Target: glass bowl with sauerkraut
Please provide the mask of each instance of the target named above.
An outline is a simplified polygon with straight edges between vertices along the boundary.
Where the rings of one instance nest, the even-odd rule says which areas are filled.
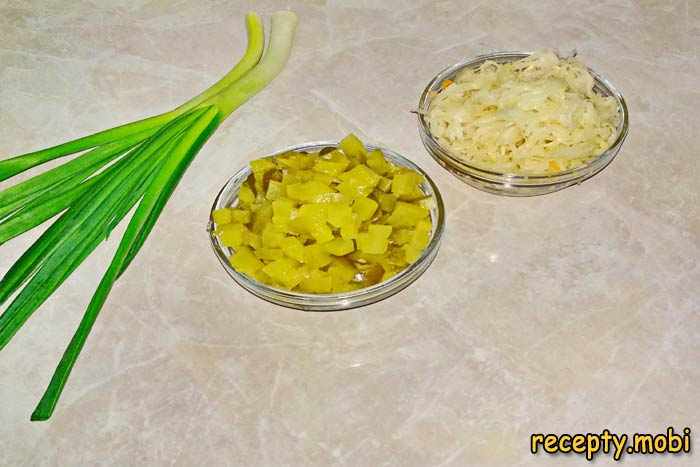
[[[550,193],[584,181],[604,169],[617,155],[628,133],[628,111],[624,98],[609,81],[585,66],[575,56],[563,57],[549,51],[533,52],[501,52],[478,56],[447,68],[432,79],[421,95],[417,113],[421,138],[428,152],[444,167],[466,183],[484,191],[509,196],[530,196]]]

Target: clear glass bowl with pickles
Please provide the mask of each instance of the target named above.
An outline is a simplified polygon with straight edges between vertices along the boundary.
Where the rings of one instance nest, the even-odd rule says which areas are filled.
[[[438,189],[424,171],[404,157],[388,149],[364,144],[352,134],[338,142],[315,142],[294,146],[254,161],[230,178],[218,194],[211,209],[208,230],[214,251],[225,270],[241,287],[266,300],[284,306],[310,311],[327,311],[353,308],[376,302],[397,293],[418,278],[429,266],[437,253],[445,222],[444,206]]]

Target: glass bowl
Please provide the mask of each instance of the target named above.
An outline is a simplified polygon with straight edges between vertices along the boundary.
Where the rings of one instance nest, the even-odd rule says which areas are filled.
[[[483,191],[506,196],[532,196],[554,192],[575,184],[580,184],[606,167],[617,155],[628,133],[628,108],[622,95],[607,79],[588,69],[594,79],[594,91],[605,96],[611,96],[616,100],[620,116],[616,139],[610,148],[584,165],[570,170],[550,175],[521,175],[491,171],[468,164],[440,145],[430,132],[425,116],[429,108],[432,96],[441,89],[441,84],[444,80],[453,78],[461,69],[478,67],[485,61],[490,60],[500,63],[515,61],[530,56],[531,52],[498,52],[484,55],[480,55],[444,69],[430,81],[421,95],[417,112],[420,136],[425,147],[429,153],[437,162],[464,182]]]
[[[212,207],[207,228],[214,252],[222,265],[231,278],[248,291],[265,300],[282,306],[309,311],[329,311],[349,309],[367,305],[386,298],[402,290],[419,277],[431,264],[437,253],[444,229],[445,219],[445,212],[442,198],[435,184],[423,170],[406,158],[388,149],[370,145],[365,145],[368,150],[380,149],[387,159],[398,165],[413,169],[421,174],[424,180],[421,189],[432,198],[433,202],[430,207],[432,230],[429,243],[418,260],[386,281],[365,288],[343,293],[323,294],[313,294],[284,290],[261,283],[235,270],[229,263],[229,256],[233,253],[232,249],[222,244],[214,233],[213,210],[225,207],[236,206],[239,189],[251,173],[250,167],[246,166],[229,179],[217,195]],[[286,148],[270,155],[274,156],[290,151],[316,152],[326,148],[336,148],[339,143],[335,142],[315,142],[302,144]]]

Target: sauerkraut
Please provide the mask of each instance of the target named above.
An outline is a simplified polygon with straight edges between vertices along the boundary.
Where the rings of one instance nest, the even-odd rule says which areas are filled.
[[[545,175],[569,170],[585,164],[609,148],[616,138],[619,117],[617,104],[614,98],[600,95],[594,91],[594,79],[583,64],[572,58],[560,58],[552,52],[538,52],[526,58],[508,63],[485,62],[477,68],[461,70],[451,81],[443,82],[443,89],[433,97],[426,118],[431,133],[443,147],[468,164],[491,171],[524,175]]]

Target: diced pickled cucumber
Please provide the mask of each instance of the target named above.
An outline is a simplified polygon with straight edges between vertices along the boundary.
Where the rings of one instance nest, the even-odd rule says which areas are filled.
[[[388,225],[373,224],[368,227],[368,234],[379,237],[388,239],[390,236],[393,230],[392,226]]]
[[[250,223],[251,217],[251,212],[246,209],[231,209],[230,212],[231,218],[231,222],[246,224]]]
[[[343,258],[334,258],[328,269],[328,272],[334,280],[334,283],[338,284],[342,284],[350,282],[354,279],[358,271],[351,262]]]
[[[255,254],[257,258],[263,261],[271,261],[280,259],[285,256],[281,248],[267,248],[263,247],[256,250]]]
[[[350,161],[342,151],[336,150],[321,156],[317,159],[313,168],[314,171],[333,176],[337,175],[343,172],[348,168]]]
[[[296,237],[288,236],[282,240],[280,245],[284,254],[290,258],[300,262],[304,262],[304,245]]]
[[[323,173],[314,173],[313,176],[312,180],[315,180],[320,182],[328,186],[332,185],[333,183],[337,181],[337,180],[334,176]]]
[[[252,173],[239,190],[237,203],[230,207],[215,210],[212,215],[216,227],[214,231],[224,245],[234,249],[230,262],[235,269],[265,284],[310,293],[341,293],[367,287],[388,279],[419,258],[429,243],[432,226],[429,215],[430,201],[421,190],[422,176],[415,171],[394,165],[378,150],[368,152],[353,134],[341,141],[338,149],[309,153],[290,152],[277,156],[251,162]]]
[[[272,202],[272,207],[273,215],[271,221],[277,226],[285,229],[290,221],[295,210],[296,203],[289,199],[283,197]]]
[[[267,172],[276,168],[275,164],[271,158],[260,158],[262,159],[253,160],[250,164],[252,172],[256,175],[261,175]]]
[[[304,247],[304,263],[310,268],[315,269],[319,269],[324,267],[331,263],[332,259],[332,256],[322,248],[320,244],[316,243],[316,244],[309,245]]]
[[[263,267],[262,271],[268,275],[278,283],[289,289],[292,289],[302,281],[303,277],[302,273],[297,262],[288,258],[282,258],[271,262]]]
[[[272,201],[277,199],[285,195],[285,188],[283,183],[277,181],[271,180],[268,184],[266,193],[265,198]]]
[[[289,170],[284,173],[282,181],[285,185],[304,183],[314,179],[314,172],[308,171]]]
[[[232,222],[231,208],[222,208],[212,211],[212,217],[213,221],[218,225],[228,224],[228,223]]]
[[[359,185],[365,185],[370,186],[373,188],[377,185],[381,177],[364,164],[359,164],[352,169],[340,175],[339,179],[343,181],[355,181]]]
[[[332,290],[332,278],[328,272],[317,270],[312,270],[308,276],[304,278],[300,284],[300,289],[305,292],[311,293],[324,294],[330,293]]]
[[[291,229],[300,233],[306,233],[312,236],[318,243],[324,243],[333,239],[333,233],[327,223],[328,218],[327,211],[328,213],[327,205],[323,204],[304,204],[298,210],[297,217],[289,223]]]
[[[244,243],[254,249],[259,249],[262,245],[262,241],[261,236],[248,230],[244,231]]]
[[[287,152],[274,158],[275,163],[284,168],[296,170],[304,170],[313,167],[315,160],[313,155],[295,152]]]
[[[377,185],[377,189],[381,191],[382,192],[386,193],[390,191],[392,184],[392,179],[385,177],[381,177]]]
[[[366,150],[363,143],[354,134],[350,134],[339,142],[339,148],[347,155],[351,157],[359,159],[360,161],[364,161]]]
[[[271,203],[266,203],[261,205],[256,209],[251,209],[252,215],[252,223],[251,230],[256,233],[261,233],[266,225],[271,222],[273,214],[272,207]]]
[[[413,230],[409,228],[403,228],[401,229],[396,229],[392,232],[391,239],[395,244],[399,245],[403,245],[411,241],[413,237]]]
[[[344,239],[348,240],[357,238],[359,231],[359,221],[355,221],[350,224],[343,225],[340,230],[341,236]]]
[[[251,168],[254,176],[254,185],[257,192],[261,193],[265,191],[265,185],[264,181],[265,179],[265,175],[269,172],[276,169],[276,166],[272,160],[268,158],[264,158],[255,160],[250,163]]]
[[[375,173],[365,165],[359,164],[349,171],[342,174],[338,177],[343,181],[337,187],[338,191],[351,198],[365,197],[370,195],[380,180],[380,176]]]
[[[341,228],[352,224],[355,222],[353,216],[353,211],[350,206],[338,203],[333,204],[328,206],[328,221],[333,227],[337,228]]]
[[[419,205],[413,204],[407,202],[399,201],[389,217],[387,223],[395,227],[408,227],[415,226],[420,220],[429,216],[429,210]]]
[[[323,244],[323,248],[329,253],[335,256],[343,256],[353,252],[355,249],[353,240],[346,239],[340,238],[336,238],[332,240]]]
[[[230,263],[236,270],[248,275],[252,275],[264,266],[262,262],[256,258],[254,254],[250,248],[244,246],[237,249],[234,254],[230,258]]]
[[[425,196],[420,187],[421,182],[422,184],[422,176],[413,170],[407,169],[396,174],[393,178],[391,186],[391,192],[402,200],[416,200]]]
[[[378,203],[370,198],[359,198],[354,201],[352,208],[353,210],[357,214],[360,221],[366,221],[372,218],[374,214],[378,207]]]
[[[389,172],[390,168],[389,164],[384,157],[383,153],[379,150],[373,150],[367,154],[366,160],[366,164],[375,172],[380,175],[384,175]]]
[[[297,183],[287,185],[286,189],[286,193],[289,198],[304,203],[316,203],[334,193],[336,192],[327,185],[317,180],[311,180],[307,182]]]
[[[244,244],[245,242],[245,235],[248,229],[242,224],[225,224],[219,228],[219,237],[222,243],[226,246],[236,248]]]
[[[247,184],[243,184],[240,189],[238,193],[238,198],[240,202],[243,206],[248,206],[252,204],[255,200],[255,195],[252,190]]]
[[[377,193],[376,197],[379,203],[379,206],[382,211],[389,213],[393,211],[395,207],[397,202],[397,198],[395,195],[382,193]]]
[[[392,227],[388,225],[377,225],[373,224],[368,226],[368,232],[362,232],[358,234],[357,243],[357,248],[365,253],[372,254],[384,254],[387,250]]]
[[[281,228],[269,222],[264,228],[262,232],[262,243],[263,247],[272,248],[278,248],[282,246],[282,241],[286,236],[286,232]]]

